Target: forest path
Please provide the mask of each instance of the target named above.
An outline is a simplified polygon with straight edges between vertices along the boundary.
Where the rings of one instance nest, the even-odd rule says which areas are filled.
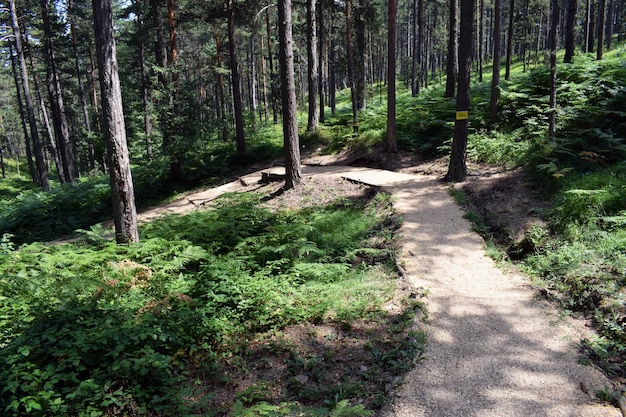
[[[395,196],[394,206],[402,216],[400,261],[414,286],[428,290],[426,301],[428,313],[427,331],[428,343],[424,359],[407,376],[403,384],[397,388],[392,404],[382,410],[379,417],[435,417],[444,416],[509,417],[550,416],[587,417],[622,416],[620,410],[595,400],[595,392],[612,384],[601,372],[592,367],[579,364],[578,344],[585,330],[583,324],[569,318],[562,318],[554,306],[538,297],[536,292],[528,284],[528,278],[501,270],[485,255],[483,239],[475,233],[450,195],[449,186],[430,176],[405,174],[375,169],[340,166],[303,166],[303,176],[332,175],[381,187]],[[165,212],[182,212],[215,198],[225,192],[243,191],[260,179],[260,171],[245,176],[238,181],[188,196],[184,199],[153,211],[141,213],[139,220],[146,221]],[[284,169],[274,168],[263,172],[284,173]]]

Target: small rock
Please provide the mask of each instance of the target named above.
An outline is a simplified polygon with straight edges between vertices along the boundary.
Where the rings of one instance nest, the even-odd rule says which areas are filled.
[[[300,374],[295,377],[295,378],[300,384],[305,385],[309,378],[307,375],[303,374]]]

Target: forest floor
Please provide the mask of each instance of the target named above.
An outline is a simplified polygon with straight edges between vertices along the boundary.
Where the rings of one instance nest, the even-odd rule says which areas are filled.
[[[612,389],[611,381],[593,366],[581,365],[580,340],[592,333],[589,323],[582,319],[565,315],[533,289],[528,278],[506,266],[498,265],[485,255],[485,243],[464,217],[464,210],[455,203],[450,192],[451,186],[440,181],[448,165],[445,160],[423,161],[410,154],[401,154],[388,158],[384,151],[363,155],[313,156],[305,159],[303,187],[280,193],[280,182],[268,185],[268,204],[283,207],[300,207],[332,201],[339,196],[349,198],[363,193],[363,184],[382,188],[394,196],[394,206],[404,221],[400,229],[400,263],[413,287],[426,293],[427,321],[416,325],[426,327],[428,342],[424,358],[406,376],[402,383],[390,390],[391,402],[380,411],[380,417],[405,416],[417,417],[458,416],[622,416],[618,409],[597,400],[595,391]],[[472,210],[481,214],[495,232],[495,239],[502,242],[519,240],[530,225],[541,223],[537,215],[547,204],[539,198],[523,169],[507,171],[496,167],[470,166],[468,180],[453,186],[465,191]],[[256,183],[261,174],[257,172],[220,187],[189,195],[179,201],[141,214],[140,221],[146,221],[165,212],[182,212],[207,203],[224,192],[250,191],[264,186]],[[272,172],[281,172],[281,167],[273,167]],[[336,338],[338,344],[345,344],[345,340]]]

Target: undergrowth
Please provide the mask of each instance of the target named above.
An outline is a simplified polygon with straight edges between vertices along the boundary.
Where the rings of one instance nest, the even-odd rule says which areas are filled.
[[[50,245],[35,243],[16,248],[6,233],[0,242],[0,407],[4,415],[25,416],[183,416],[266,415],[296,412],[308,415],[368,415],[370,409],[382,406],[386,383],[407,370],[406,365],[421,352],[423,339],[409,331],[416,302],[397,297],[394,276],[394,242],[388,227],[396,224],[388,195],[379,194],[370,200],[276,213],[262,207],[258,196],[240,195],[221,199],[216,208],[183,216],[171,216],[142,227],[140,245],[117,245],[102,238],[98,228],[83,232],[81,243]],[[294,326],[308,326],[314,333],[316,325],[335,327],[347,335],[360,329],[359,338],[364,345],[362,362],[351,360],[339,371],[330,356],[342,357],[337,349],[309,350],[280,336]],[[267,391],[262,380],[247,387],[240,386],[273,358],[289,365],[276,382],[286,385]],[[391,315],[383,307],[395,299],[404,303],[398,315]],[[327,357],[313,366],[311,355],[325,352]],[[304,374],[313,382],[304,385],[296,381]],[[350,366],[361,366],[357,376],[351,376]]]

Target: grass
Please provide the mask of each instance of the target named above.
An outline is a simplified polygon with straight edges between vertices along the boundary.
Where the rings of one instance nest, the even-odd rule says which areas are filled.
[[[67,415],[88,416],[111,415],[177,415],[184,416],[261,415],[291,411],[311,415],[366,415],[384,403],[385,384],[403,373],[423,348],[423,336],[410,332],[414,312],[420,303],[397,293],[393,266],[393,236],[383,225],[395,225],[388,195],[380,194],[369,200],[276,213],[262,207],[258,195],[240,195],[223,198],[215,209],[166,218],[142,227],[141,245],[116,245],[98,236],[97,228],[86,234],[82,242],[49,246],[35,243],[16,248],[5,234],[0,247],[0,409],[12,415]],[[401,308],[392,314],[383,306],[398,302]],[[271,363],[286,364],[279,376]]]

